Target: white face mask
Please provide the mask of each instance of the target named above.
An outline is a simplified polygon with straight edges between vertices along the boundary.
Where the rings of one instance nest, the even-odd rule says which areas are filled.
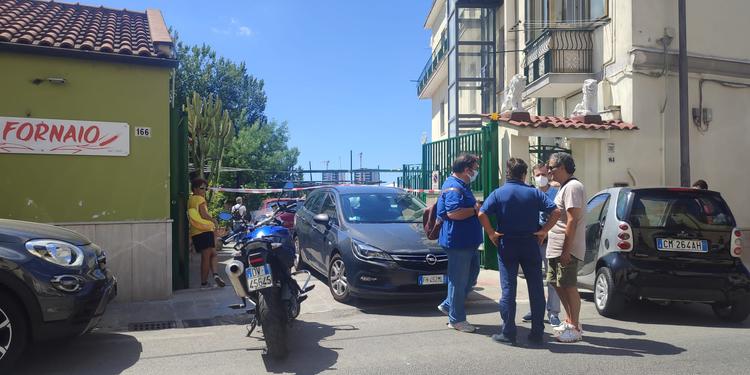
[[[474,173],[470,175],[469,174],[470,180],[473,183],[477,178],[479,174],[479,172],[480,171],[476,170],[472,172]]]
[[[547,177],[543,175],[538,175],[540,176],[535,176],[535,181],[537,186],[540,187],[544,187],[548,185],[549,181]]]

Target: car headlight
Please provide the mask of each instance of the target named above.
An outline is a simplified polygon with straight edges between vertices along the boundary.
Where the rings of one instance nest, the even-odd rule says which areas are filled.
[[[365,243],[357,240],[352,240],[352,249],[355,255],[361,258],[368,259],[393,260],[388,254],[381,250]]]
[[[30,240],[25,245],[27,250],[32,254],[47,261],[66,267],[79,267],[83,264],[84,256],[84,252],[78,247],[69,243],[57,240]]]

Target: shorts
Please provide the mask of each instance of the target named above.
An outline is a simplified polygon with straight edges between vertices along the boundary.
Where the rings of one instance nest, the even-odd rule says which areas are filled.
[[[199,253],[206,249],[215,247],[216,243],[213,230],[209,232],[204,232],[194,236],[192,236],[192,240],[195,250]]]
[[[580,262],[577,258],[571,256],[570,261],[567,265],[562,265],[560,261],[560,257],[550,258],[548,260],[548,264],[546,276],[546,281],[551,285],[559,287],[577,287],[577,276],[578,266]]]

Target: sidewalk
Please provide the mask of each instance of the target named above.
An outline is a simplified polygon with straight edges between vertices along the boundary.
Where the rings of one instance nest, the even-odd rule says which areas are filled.
[[[169,300],[129,303],[111,303],[98,327],[101,331],[117,331],[138,330],[145,328],[133,326],[145,323],[159,323],[161,327],[178,328],[227,324],[242,324],[249,323],[245,310],[232,310],[227,306],[241,302],[227,281],[227,286],[222,288],[177,290]],[[338,303],[332,297],[327,285],[313,276],[310,283],[315,284],[315,289],[309,293],[309,297],[302,305],[302,315],[337,310],[357,310],[357,306]],[[482,270],[473,293],[469,295],[467,304],[496,304],[500,297],[499,276],[498,271]],[[517,302],[522,303],[529,301],[525,280],[519,278],[518,285]],[[298,276],[299,282],[305,282],[302,277]],[[223,264],[220,263],[221,272],[223,276]],[[402,303],[407,304],[414,303],[409,300]]]

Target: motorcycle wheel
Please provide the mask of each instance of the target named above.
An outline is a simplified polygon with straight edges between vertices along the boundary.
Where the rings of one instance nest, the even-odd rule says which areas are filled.
[[[280,289],[275,287],[260,291],[258,307],[259,318],[267,348],[268,355],[276,359],[283,359],[288,353],[288,349],[286,339],[286,317],[287,315],[280,297]]]

